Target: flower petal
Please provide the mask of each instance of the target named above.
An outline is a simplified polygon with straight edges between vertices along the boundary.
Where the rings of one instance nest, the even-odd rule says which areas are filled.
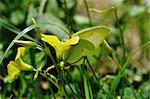
[[[56,50],[56,54],[58,58],[61,58],[63,54],[65,51],[66,50],[70,48],[70,45],[64,44],[62,44],[55,49]]]
[[[8,76],[8,82],[10,83],[15,80],[16,76],[19,75],[20,71],[20,69],[15,66],[17,65],[14,61],[10,61],[8,65],[7,64]]]
[[[20,70],[27,71],[33,70],[33,67],[30,65],[24,62],[23,61],[21,58],[19,58],[15,61],[16,63],[16,68],[17,66]]]
[[[15,60],[16,60],[22,56],[23,56],[24,52],[25,52],[25,48],[23,47],[19,47],[17,50],[17,54]]]
[[[55,48],[61,44],[60,40],[55,36],[53,35],[46,35],[42,34],[42,36],[41,40],[42,40],[48,43]]]

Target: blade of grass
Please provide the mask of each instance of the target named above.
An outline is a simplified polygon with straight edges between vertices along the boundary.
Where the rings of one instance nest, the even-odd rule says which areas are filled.
[[[85,74],[83,74],[83,79],[84,85],[85,97],[87,99],[91,99],[90,96],[90,94],[88,85],[87,76],[86,78]]]
[[[95,98],[93,96],[92,87],[91,89],[90,79],[88,79],[88,83],[89,91],[91,98],[91,99]]]
[[[67,82],[67,84],[69,87],[74,96],[77,96],[73,89],[72,88],[70,84],[67,79],[66,80],[63,76],[62,79],[63,79],[66,84]]]
[[[66,99],[69,99],[68,95],[69,96],[65,87],[65,83],[61,75],[59,74],[58,74],[60,79],[62,83],[61,83],[63,90],[61,91],[65,93],[63,93]]]
[[[76,93],[79,98],[80,99],[81,98],[81,94],[79,89],[78,89],[76,85],[76,81],[72,80],[71,81],[73,82],[73,85],[75,85]],[[69,76],[71,76],[71,80],[72,78],[72,75],[71,74],[69,70],[66,70],[67,74],[67,78]]]
[[[85,99],[90,99],[90,94],[88,86],[87,78],[86,75],[85,75],[83,70],[82,70],[81,66],[78,67],[78,68],[82,76],[84,88],[84,91]],[[81,65],[85,65],[85,57],[83,57],[83,63]],[[82,58],[81,57],[81,59],[82,59]]]
[[[48,87],[50,87],[50,91],[52,95],[54,98],[55,99],[56,99],[55,95],[52,89],[51,84],[49,81],[49,78],[46,76],[48,75],[45,76],[50,86]]]
[[[127,81],[128,81],[129,85],[130,86],[135,98],[136,99],[138,99],[135,92],[134,88],[130,82],[129,81],[126,74],[124,72],[124,76]]]
[[[86,74],[80,66],[80,69],[82,73],[84,86],[85,98],[88,99],[93,99],[92,89],[91,88],[89,80]],[[85,63],[86,57],[83,58],[83,63],[80,65],[85,65]]]
[[[0,26],[1,26],[16,34],[18,34],[22,31],[21,30],[12,25],[3,19],[0,18]],[[37,42],[39,41],[37,41],[33,38],[26,34],[23,36],[23,37],[30,40]]]

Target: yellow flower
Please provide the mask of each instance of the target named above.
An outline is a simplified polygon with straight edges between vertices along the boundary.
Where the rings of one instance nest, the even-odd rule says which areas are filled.
[[[22,59],[20,58],[23,56],[25,49],[24,47],[19,47],[17,51],[17,55],[16,56],[15,61],[10,61],[8,65],[7,64],[8,78],[8,82],[10,83],[15,80],[16,76],[20,74],[21,71],[26,71],[33,70],[33,67],[28,64],[24,63]]]
[[[56,52],[56,55],[59,59],[60,58],[63,56],[64,51],[65,51],[70,48],[71,45],[74,45],[78,43],[79,41],[79,36],[75,36],[67,39],[68,40],[62,41],[60,41],[56,36],[52,35],[46,35],[42,34],[42,36],[41,40],[42,40],[48,43],[52,46],[53,46]]]

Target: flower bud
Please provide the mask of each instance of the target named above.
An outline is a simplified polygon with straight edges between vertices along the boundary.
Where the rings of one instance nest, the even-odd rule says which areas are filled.
[[[63,68],[65,63],[62,61],[60,63],[60,67],[62,67]]]
[[[36,47],[37,45],[35,42],[29,41],[16,40],[13,41],[13,42],[19,45],[26,47]]]

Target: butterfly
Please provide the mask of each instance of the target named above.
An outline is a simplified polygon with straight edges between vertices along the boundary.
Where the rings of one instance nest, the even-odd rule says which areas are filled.
[[[69,63],[72,63],[78,60],[83,56],[88,56],[92,55],[94,50],[99,47],[100,43],[101,45],[105,39],[108,35],[110,31],[110,29],[104,26],[94,26],[92,27],[88,27],[90,28],[83,29],[75,33],[68,38],[64,40],[60,41],[57,37],[57,36],[52,35],[48,35],[42,34],[41,40],[50,44],[55,49],[57,58],[60,58]]]

